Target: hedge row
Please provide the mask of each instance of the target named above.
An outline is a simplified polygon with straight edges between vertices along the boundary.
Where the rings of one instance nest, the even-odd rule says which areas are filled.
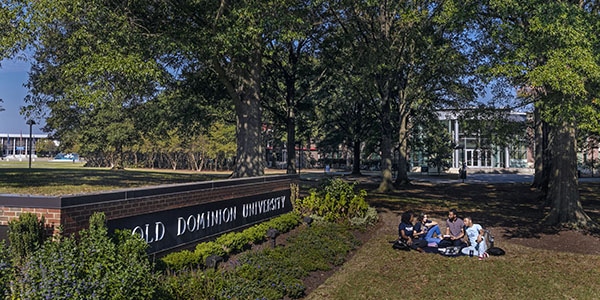
[[[285,246],[264,249],[259,251],[247,251],[226,262],[222,267],[203,271],[192,270],[179,272],[165,277],[162,285],[165,296],[170,299],[282,299],[289,298],[296,299],[305,296],[305,288],[302,279],[314,271],[325,271],[340,265],[344,262],[348,252],[356,248],[360,244],[351,233],[351,227],[344,224],[318,222],[312,226],[301,227],[291,236],[286,241]]]
[[[205,267],[206,260],[209,256],[214,255],[225,257],[232,254],[241,252],[253,244],[257,244],[266,241],[267,237],[267,231],[270,229],[275,229],[282,233],[287,232],[299,225],[301,221],[301,216],[295,212],[291,212],[277,217],[265,222],[253,226],[246,229],[241,232],[232,232],[221,235],[215,240],[198,244],[194,251],[185,250],[168,254],[161,259],[167,269],[173,271],[178,271],[186,269],[201,268]]]

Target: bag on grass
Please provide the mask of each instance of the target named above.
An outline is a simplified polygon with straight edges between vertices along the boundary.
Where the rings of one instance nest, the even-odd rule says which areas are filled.
[[[489,255],[498,256],[504,255],[505,253],[506,252],[502,249],[498,247],[492,247],[488,249],[487,252]]]
[[[461,255],[461,247],[453,246],[451,247],[447,247],[442,249],[438,249],[442,255],[447,256],[457,256]]]
[[[394,249],[408,251],[410,250],[410,248],[406,243],[406,242],[400,240],[396,240],[392,245],[393,250]]]

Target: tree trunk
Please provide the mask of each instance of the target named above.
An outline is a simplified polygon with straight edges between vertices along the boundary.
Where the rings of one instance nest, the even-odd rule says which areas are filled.
[[[264,175],[264,154],[261,135],[261,121],[260,100],[257,94],[258,90],[254,89],[253,93],[242,99],[236,106],[237,118],[237,149],[236,164],[232,174],[232,178],[251,177],[260,176]]]
[[[287,165],[287,169],[286,174],[296,174],[297,172],[296,166],[295,162],[296,158],[295,143],[296,145],[295,130],[295,116],[294,109],[288,105],[287,114],[287,136],[288,138],[286,143],[287,151],[287,157],[286,161]]]
[[[382,132],[381,133],[381,143],[380,147],[381,155],[381,172],[382,180],[376,192],[384,193],[393,190],[392,159],[391,155],[392,153],[392,129],[390,113],[390,104],[388,99],[385,99],[382,104],[381,121]]]
[[[408,155],[408,134],[409,132],[408,127],[409,111],[405,100],[400,106],[400,113],[399,144],[398,151],[399,149],[398,168],[398,174],[396,178],[395,185],[399,186],[411,183],[408,177],[407,167],[408,163],[407,159]]]
[[[260,92],[262,65],[261,63],[262,55],[260,45],[256,45],[253,53],[246,58],[247,62],[234,66],[230,66],[234,74],[228,73],[220,62],[214,60],[213,65],[221,81],[225,86],[234,103],[236,114],[236,138],[237,146],[235,166],[231,178],[252,177],[264,175],[265,161],[265,154],[262,142],[262,117],[260,103]],[[257,38],[256,44],[260,44],[260,37]]]
[[[535,160],[534,166],[535,170],[534,180],[531,186],[541,191],[544,196],[548,194],[548,183],[551,167],[551,153],[548,143],[548,132],[549,127],[548,123],[542,120],[541,118],[539,109],[534,109],[534,120]]]
[[[535,108],[534,111],[534,120],[533,124],[534,134],[534,144],[535,142],[534,151],[535,160],[534,163],[535,175],[531,187],[539,189],[541,188],[543,179],[543,152],[544,148],[543,137],[543,124],[540,115],[539,109]]]
[[[584,211],[579,200],[579,194],[577,172],[576,141],[575,128],[575,124],[566,122],[560,126],[552,126],[552,138],[550,141],[550,146],[552,157],[552,171],[549,180],[549,192],[547,195],[548,202],[551,203],[551,210],[544,220],[545,225],[561,225],[576,229],[588,229],[597,226]]]
[[[352,175],[361,175],[360,166],[361,145],[361,141],[359,140],[354,140],[353,143],[353,162]]]

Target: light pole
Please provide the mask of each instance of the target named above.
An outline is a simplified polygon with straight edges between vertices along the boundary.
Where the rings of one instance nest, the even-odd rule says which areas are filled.
[[[595,162],[594,157],[594,152],[597,151],[598,147],[595,145],[593,145],[592,148],[591,157],[592,155],[591,164],[591,177],[594,177],[594,166]]]
[[[34,121],[30,119],[30,120],[27,121],[26,124],[29,125],[29,168],[31,168],[32,155],[33,151],[32,136],[32,126],[36,124],[35,121]]]

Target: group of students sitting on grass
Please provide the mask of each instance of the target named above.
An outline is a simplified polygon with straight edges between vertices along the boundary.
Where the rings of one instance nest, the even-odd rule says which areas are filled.
[[[425,247],[436,247],[440,249],[451,247],[456,247],[461,249],[462,254],[476,256],[481,260],[488,257],[485,232],[480,224],[474,224],[471,217],[464,217],[464,220],[458,217],[455,208],[449,211],[444,234],[443,235],[438,223],[428,219],[428,215],[423,213],[415,217],[414,213],[410,211],[403,213],[401,217],[401,221],[398,228],[399,232],[399,240],[407,245],[412,249],[422,252]]]

